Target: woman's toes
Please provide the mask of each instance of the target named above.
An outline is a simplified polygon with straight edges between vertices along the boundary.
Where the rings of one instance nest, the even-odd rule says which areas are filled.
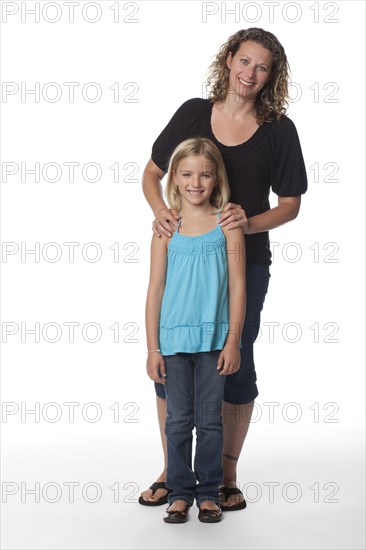
[[[154,495],[153,494],[149,500],[154,501],[156,501],[160,499],[161,498],[165,497],[167,495],[168,491],[164,489],[157,489]]]
[[[244,498],[242,495],[238,495],[238,494],[236,495],[229,495],[227,500],[225,504],[229,506],[232,506],[240,503],[243,502]]]
[[[150,500],[152,496],[152,490],[150,489],[143,491],[140,496],[145,500]]]

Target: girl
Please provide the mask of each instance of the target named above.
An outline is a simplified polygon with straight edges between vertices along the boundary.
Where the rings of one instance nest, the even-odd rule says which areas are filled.
[[[152,236],[150,277],[146,306],[146,325],[148,352],[147,373],[153,381],[164,384],[167,397],[167,415],[165,427],[168,460],[166,485],[169,491],[167,499],[169,504],[164,521],[171,523],[184,523],[195,498],[199,511],[199,520],[205,522],[218,522],[221,518],[219,487],[222,481],[222,453],[223,439],[221,413],[225,377],[234,373],[240,368],[240,349],[245,310],[245,249],[242,228],[229,231],[219,225],[220,212],[229,200],[229,187],[223,160],[217,147],[207,138],[192,138],[184,141],[175,148],[169,164],[166,192],[168,203],[181,214],[173,238]],[[196,427],[196,448],[193,472],[191,465],[193,427]]]

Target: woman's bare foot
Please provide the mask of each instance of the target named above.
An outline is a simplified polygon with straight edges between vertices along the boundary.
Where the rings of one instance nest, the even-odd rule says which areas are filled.
[[[244,496],[241,494],[237,494],[229,495],[226,500],[226,497],[224,493],[220,493],[221,506],[233,506],[241,503],[244,502]],[[230,488],[238,488],[237,485],[236,481],[224,481],[223,486]]]
[[[146,501],[153,502],[157,501],[164,497],[168,494],[168,490],[163,488],[160,488],[156,490],[154,494],[153,495],[153,490],[149,488],[141,493],[141,495],[142,499]],[[165,471],[157,478],[156,482],[165,482],[166,480],[166,473]]]

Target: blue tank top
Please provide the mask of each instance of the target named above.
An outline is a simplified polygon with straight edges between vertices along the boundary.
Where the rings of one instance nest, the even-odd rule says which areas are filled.
[[[186,236],[179,233],[180,221],[177,228],[169,242],[167,256],[167,262],[166,283],[162,301],[159,325],[159,345],[162,355],[173,355],[179,352],[193,353],[216,350],[221,350],[225,344],[229,328],[228,264],[225,237],[220,225],[207,233],[196,236]]]

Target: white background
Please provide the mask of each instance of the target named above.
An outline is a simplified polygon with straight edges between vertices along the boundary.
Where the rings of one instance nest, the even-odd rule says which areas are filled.
[[[65,2],[39,2],[39,22],[25,10],[35,9],[36,2],[2,2],[2,239],[3,245],[2,266],[2,547],[8,549],[141,549],[149,548],[364,549],[364,452],[364,150],[364,32],[365,2],[208,2],[191,1],[79,2],[72,22]],[[284,45],[292,71],[291,101],[288,113],[297,125],[310,182],[297,220],[270,233],[274,254],[270,287],[262,317],[262,333],[256,345],[256,364],[260,394],[239,467],[238,482],[249,502],[246,511],[227,514],[216,527],[199,524],[194,507],[187,526],[169,526],[162,522],[163,507],[151,509],[137,505],[137,497],[161,472],[162,464],[153,387],[145,372],[146,350],[144,311],[148,277],[152,213],[141,191],[141,176],[154,140],[184,100],[203,96],[207,68],[221,45],[238,29],[259,26],[273,32]],[[50,161],[63,169],[59,181],[46,181],[41,170]],[[102,176],[94,183],[83,177],[82,168],[88,163],[98,163]],[[30,170],[38,161],[41,169],[40,182],[30,172],[21,177],[21,165]],[[80,163],[71,182],[65,162]],[[40,88],[39,102],[20,90]],[[79,83],[72,103],[66,82]],[[114,182],[111,166],[120,163],[120,182]],[[96,82],[103,95],[93,103],[95,88],[86,85]],[[74,262],[69,259],[69,242],[76,243]],[[73,343],[66,323],[77,323]],[[62,96],[52,103],[56,88],[46,85],[56,83]],[[40,256],[20,253],[39,246]],[[109,87],[119,82],[119,101]],[[39,341],[25,329],[39,328]],[[96,173],[91,167],[86,176],[92,179]],[[3,178],[12,165],[15,173]],[[102,257],[93,262],[97,249]],[[119,20],[113,22],[119,4]],[[49,168],[48,180],[56,174]],[[57,249],[61,257],[53,262]]]

